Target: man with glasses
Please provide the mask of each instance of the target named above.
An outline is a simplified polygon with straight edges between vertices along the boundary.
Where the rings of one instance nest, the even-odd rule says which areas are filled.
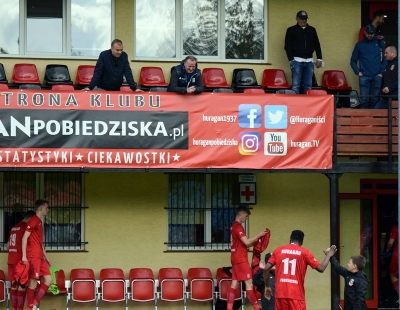
[[[171,74],[170,83],[168,87],[168,92],[175,92],[181,94],[198,94],[204,91],[204,87],[202,79],[201,72],[197,66],[197,61],[196,57],[192,56],[187,56],[179,65],[171,68]]]

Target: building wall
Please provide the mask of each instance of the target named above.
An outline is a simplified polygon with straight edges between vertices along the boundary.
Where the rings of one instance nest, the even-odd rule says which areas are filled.
[[[320,1],[316,0],[288,0],[284,1],[270,0],[267,4],[267,13],[266,20],[268,24],[268,64],[229,63],[199,62],[200,69],[207,67],[220,67],[224,69],[228,83],[231,83],[233,68],[247,67],[255,69],[258,82],[261,83],[263,70],[267,68],[282,68],[286,73],[287,78],[291,84],[291,74],[288,61],[284,49],[284,40],[286,29],[296,23],[295,17],[298,10],[306,10],[309,15],[309,24],[316,28],[320,39],[325,68],[315,70],[317,80],[320,86],[323,70],[343,70],[349,83],[354,89],[358,89],[358,79],[351,69],[349,64],[352,50],[357,41],[361,15],[361,2],[357,0]],[[115,5],[116,9],[115,24],[115,36],[124,42],[124,48],[132,61],[134,57],[134,1],[116,0]],[[90,59],[75,60],[65,59],[38,59],[4,58],[0,61],[5,65],[7,78],[11,80],[13,64],[23,62],[34,62],[38,68],[39,77],[43,79],[46,65],[52,63],[62,63],[68,65],[72,79],[75,80],[77,67],[81,64],[95,64],[96,60]],[[138,81],[141,66],[162,66],[167,82],[170,77],[170,68],[177,62],[133,61],[131,65],[135,80]]]

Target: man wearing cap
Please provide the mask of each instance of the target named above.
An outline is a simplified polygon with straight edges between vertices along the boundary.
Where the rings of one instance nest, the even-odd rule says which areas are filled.
[[[387,62],[383,55],[383,51],[386,49],[383,40],[378,40],[375,36],[375,27],[371,24],[366,26],[364,39],[356,44],[351,57],[350,64],[355,74],[359,76],[359,85],[361,98],[360,99],[360,108],[373,108],[378,101],[378,97],[382,82],[382,78]],[[372,97],[362,97],[364,96],[374,96]]]
[[[322,64],[322,54],[319,39],[315,28],[307,24],[308,14],[304,11],[299,11],[296,16],[297,24],[288,28],[285,37],[285,48],[288,60],[290,61],[290,66],[292,73],[292,89],[299,95],[300,87],[303,83],[303,94],[309,89],[311,89],[312,84],[312,78],[314,73],[313,54],[315,50],[317,58],[316,67],[320,68]]]
[[[380,31],[380,26],[384,23],[385,15],[383,11],[379,10],[380,11],[375,11],[373,14],[373,18],[371,22],[371,23],[376,29],[375,35],[378,39],[382,39],[383,40],[384,38]],[[366,26],[365,26],[361,28],[359,32],[359,40],[357,41],[361,41],[364,38]]]

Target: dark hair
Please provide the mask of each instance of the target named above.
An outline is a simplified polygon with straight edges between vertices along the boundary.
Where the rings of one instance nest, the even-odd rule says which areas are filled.
[[[251,213],[248,207],[244,205],[240,205],[237,209],[236,211],[236,215],[238,215],[243,212],[247,214],[248,215],[252,214]]]
[[[43,199],[39,199],[37,200],[36,200],[35,204],[35,208],[36,210],[40,208],[42,206],[49,203],[48,202],[48,201]]]
[[[357,266],[358,271],[362,271],[364,269],[366,262],[366,261],[365,257],[360,255],[355,255],[357,256],[353,256],[349,259],[351,259],[353,263],[354,264]]]
[[[23,216],[23,219],[26,220],[30,219],[30,218],[36,214],[33,210],[29,210],[25,212]]]
[[[373,18],[371,19],[376,19],[374,18],[384,15],[384,12],[381,10],[377,10],[379,11],[375,11],[373,14]]]
[[[300,230],[293,230],[291,234],[290,239],[291,242],[296,241],[300,243],[301,244],[303,243],[304,235],[304,233]]]
[[[119,45],[123,45],[122,41],[118,39],[114,39],[111,44],[111,48],[112,47],[116,44]]]
[[[197,58],[194,56],[191,55],[187,56],[184,60],[185,63],[188,59],[189,60],[196,61],[197,63]]]

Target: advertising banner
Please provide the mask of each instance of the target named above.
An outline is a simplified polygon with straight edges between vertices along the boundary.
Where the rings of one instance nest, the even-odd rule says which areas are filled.
[[[332,165],[333,126],[333,96],[209,93],[197,95],[179,95],[172,93],[157,93],[78,91],[72,92],[60,91],[7,90],[0,92],[0,167],[24,167],[51,168],[58,167],[81,168],[177,168],[182,169],[213,168],[264,169],[329,169]]]

